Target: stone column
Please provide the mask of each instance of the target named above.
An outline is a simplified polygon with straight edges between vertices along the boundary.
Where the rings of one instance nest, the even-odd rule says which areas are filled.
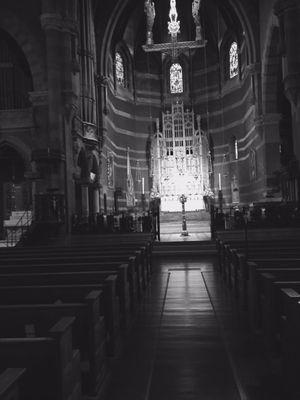
[[[100,210],[100,188],[98,185],[94,187],[93,193],[94,199],[93,203],[94,207],[93,213],[95,217],[99,214]]]
[[[249,73],[251,77],[252,93],[252,102],[255,106],[256,117],[262,114],[262,103],[261,98],[262,100],[261,86],[262,88],[261,81],[261,64],[259,63],[253,63],[255,64],[250,64],[247,68]]]
[[[82,213],[82,218],[87,219],[88,219],[90,210],[89,209],[89,188],[87,183],[83,183],[81,186],[81,197],[82,205],[81,209]]]
[[[257,131],[259,135],[261,141],[264,142],[264,149],[263,160],[258,160],[258,168],[263,170],[262,172],[260,169],[260,174],[265,176],[264,189],[265,195],[271,194],[274,195],[277,185],[275,173],[281,170],[280,155],[280,123],[282,118],[282,114],[263,114],[260,118],[256,119],[255,123]]]
[[[299,0],[278,0],[275,4],[274,10],[279,19],[281,38],[281,44],[283,60],[283,78],[286,95],[290,102],[292,107],[293,131],[293,144],[295,156],[299,164],[300,158],[300,4]]]
[[[62,100],[61,96],[62,92],[61,84],[62,64],[61,50],[62,44],[62,28],[63,26],[62,17],[58,14],[48,12],[41,15],[41,24],[45,32],[46,39],[47,69],[48,99],[48,145],[51,147],[50,143],[62,150],[61,145],[62,145],[60,135],[62,131]]]
[[[81,28],[80,33],[80,46],[81,50],[80,54],[81,68],[81,82],[82,90],[81,94],[82,100],[82,117],[83,121],[94,124],[96,125],[97,121],[96,116],[96,90],[95,86],[96,66],[96,47],[95,38],[94,19],[91,0],[82,0],[80,3],[80,24]]]

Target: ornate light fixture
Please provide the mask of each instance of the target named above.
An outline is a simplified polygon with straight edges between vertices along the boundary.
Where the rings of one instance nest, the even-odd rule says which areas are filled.
[[[178,14],[176,6],[176,0],[170,0],[170,6],[168,26],[168,31],[171,38],[171,42],[167,43],[155,44],[153,40],[153,33],[152,31],[156,13],[154,1],[150,0],[145,0],[144,9],[147,21],[147,31],[146,44],[142,46],[145,52],[154,52],[171,53],[173,57],[176,57],[180,51],[204,47],[206,45],[207,41],[203,39],[199,13],[201,0],[193,0],[192,7],[192,14],[196,29],[196,34],[195,41],[178,41],[178,35],[180,32],[180,22],[178,19]]]

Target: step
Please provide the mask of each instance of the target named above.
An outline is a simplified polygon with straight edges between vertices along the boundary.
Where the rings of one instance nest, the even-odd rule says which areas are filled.
[[[30,210],[28,211],[24,210],[21,210],[17,211],[12,211],[11,216],[11,218],[21,218],[22,216],[27,214],[29,218],[30,216],[31,218],[32,211]]]
[[[185,242],[158,242],[154,243],[153,251],[153,255],[175,255],[173,256],[182,255],[216,255],[217,253],[216,245],[214,241],[189,241]]]
[[[187,221],[186,223],[187,231],[191,233],[210,233],[211,231],[210,222],[202,221],[201,222],[197,221]],[[164,222],[160,224],[160,233],[163,234],[176,234],[181,232],[182,228],[182,223],[176,222]]]
[[[13,211],[9,219],[5,220],[4,219],[3,225],[6,227],[13,227],[18,225],[21,218],[22,218],[23,223],[24,223],[32,218],[32,211]]]
[[[203,210],[200,211],[195,211],[187,212],[185,213],[186,219],[186,220],[205,221],[210,221],[210,213]],[[182,219],[182,212],[161,212],[160,215],[160,221],[162,222],[177,221],[181,221]]]

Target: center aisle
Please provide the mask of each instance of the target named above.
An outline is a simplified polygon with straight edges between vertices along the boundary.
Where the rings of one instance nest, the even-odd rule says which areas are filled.
[[[227,400],[241,399],[236,386],[231,366],[222,337],[222,333],[207,291],[202,271],[212,270],[213,266],[212,262],[192,262],[163,262],[156,266],[152,281],[138,315],[121,357],[113,361],[112,370],[112,379],[106,396],[106,400],[210,400],[214,399]]]
[[[166,296],[155,360],[151,382],[149,400],[178,399],[182,400],[213,399],[235,400],[240,398],[238,394],[229,362],[214,311],[207,292],[200,268],[196,269],[188,269],[188,265],[169,268],[169,283]],[[180,270],[183,266],[184,270]]]

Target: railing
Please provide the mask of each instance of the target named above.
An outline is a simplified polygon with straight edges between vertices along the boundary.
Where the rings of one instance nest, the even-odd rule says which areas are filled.
[[[19,241],[27,231],[31,225],[33,220],[32,213],[30,210],[26,210],[23,214],[19,219],[16,225],[11,226],[7,226],[5,227],[6,233],[6,246],[9,247],[14,247]]]

